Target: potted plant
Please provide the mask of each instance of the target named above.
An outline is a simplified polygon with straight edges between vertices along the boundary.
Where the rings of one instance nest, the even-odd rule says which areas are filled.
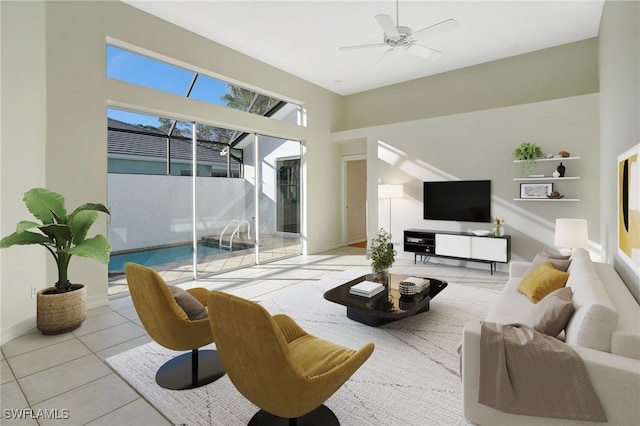
[[[64,196],[43,188],[33,188],[25,193],[23,200],[28,210],[41,223],[25,220],[18,223],[15,232],[3,238],[0,242],[0,249],[16,245],[38,244],[46,248],[53,256],[57,265],[58,280],[53,287],[46,288],[37,293],[37,328],[44,334],[57,334],[67,332],[79,327],[86,317],[86,287],[82,284],[72,284],[68,278],[69,263],[73,255],[95,259],[103,263],[108,264],[111,246],[106,237],[100,234],[87,239],[87,233],[92,224],[98,219],[98,212],[110,214],[108,209],[102,204],[89,203],[81,205],[70,214],[66,212]]]
[[[513,158],[521,161],[520,165],[522,174],[529,174],[537,159],[542,158],[544,155],[541,148],[537,144],[527,141],[521,143],[513,152]]]
[[[381,227],[375,238],[371,240],[371,245],[368,253],[367,258],[372,260],[372,267],[374,279],[379,280],[386,284],[388,283],[388,269],[392,266],[395,259],[396,252],[392,242],[392,236]]]

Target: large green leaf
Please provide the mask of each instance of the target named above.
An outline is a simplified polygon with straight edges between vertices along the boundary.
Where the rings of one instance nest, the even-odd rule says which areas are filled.
[[[44,188],[33,188],[25,193],[23,200],[28,210],[38,219],[44,224],[50,224],[54,222],[54,215],[59,218],[62,222],[66,222],[67,216],[65,206],[65,202],[63,196],[57,193],[48,190]]]
[[[45,245],[53,242],[43,234],[26,231],[16,232],[5,237],[0,241],[0,248],[6,248],[15,245],[25,245],[34,244]]]
[[[43,225],[40,223],[35,222],[31,221],[21,221],[17,224],[16,229],[16,233],[19,233],[33,228],[37,228]]]
[[[110,214],[109,210],[102,204],[98,203],[87,203],[82,205],[77,208],[71,213],[70,218],[82,211],[94,211],[103,212],[107,214]]]
[[[56,241],[58,245],[63,246],[68,246],[68,243],[72,240],[73,236],[72,230],[70,226],[65,224],[50,224],[43,226],[38,227],[43,233]]]
[[[98,218],[98,213],[95,211],[86,211],[77,211],[73,213],[70,217],[69,225],[70,225],[73,232],[73,244],[79,244],[85,240],[88,231],[91,226]]]
[[[75,246],[67,250],[68,253],[82,257],[91,258],[95,259],[105,264],[109,262],[111,246],[106,237],[102,235],[97,235],[97,236],[87,239]]]

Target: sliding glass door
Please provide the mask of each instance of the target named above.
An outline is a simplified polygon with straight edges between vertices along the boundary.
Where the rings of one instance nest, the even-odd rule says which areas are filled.
[[[157,270],[167,282],[177,282],[293,255],[300,254],[300,142],[231,131],[195,123],[109,109],[108,140],[108,197],[112,214],[109,226],[109,237],[113,246],[112,258],[109,266],[111,295],[127,290],[123,272],[126,262],[140,263]]]

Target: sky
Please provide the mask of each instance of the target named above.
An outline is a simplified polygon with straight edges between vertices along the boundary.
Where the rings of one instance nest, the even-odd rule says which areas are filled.
[[[112,46],[107,46],[107,77],[116,79],[170,93],[181,96],[185,96],[189,85],[193,77],[193,72]],[[222,105],[220,98],[226,94],[227,88],[227,83],[200,74],[189,97],[218,105]],[[158,125],[158,117],[118,110],[112,108],[107,111],[110,118],[133,124]]]

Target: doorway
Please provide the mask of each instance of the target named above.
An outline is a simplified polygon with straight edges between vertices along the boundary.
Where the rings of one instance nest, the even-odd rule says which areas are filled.
[[[277,210],[277,232],[281,233],[296,234],[300,234],[300,208],[299,204],[300,196],[300,159],[277,160],[277,185],[278,189]]]
[[[366,157],[362,156],[349,157],[344,159],[344,183],[345,187],[344,210],[345,239],[346,245],[362,245],[366,246],[367,236],[367,162]]]

